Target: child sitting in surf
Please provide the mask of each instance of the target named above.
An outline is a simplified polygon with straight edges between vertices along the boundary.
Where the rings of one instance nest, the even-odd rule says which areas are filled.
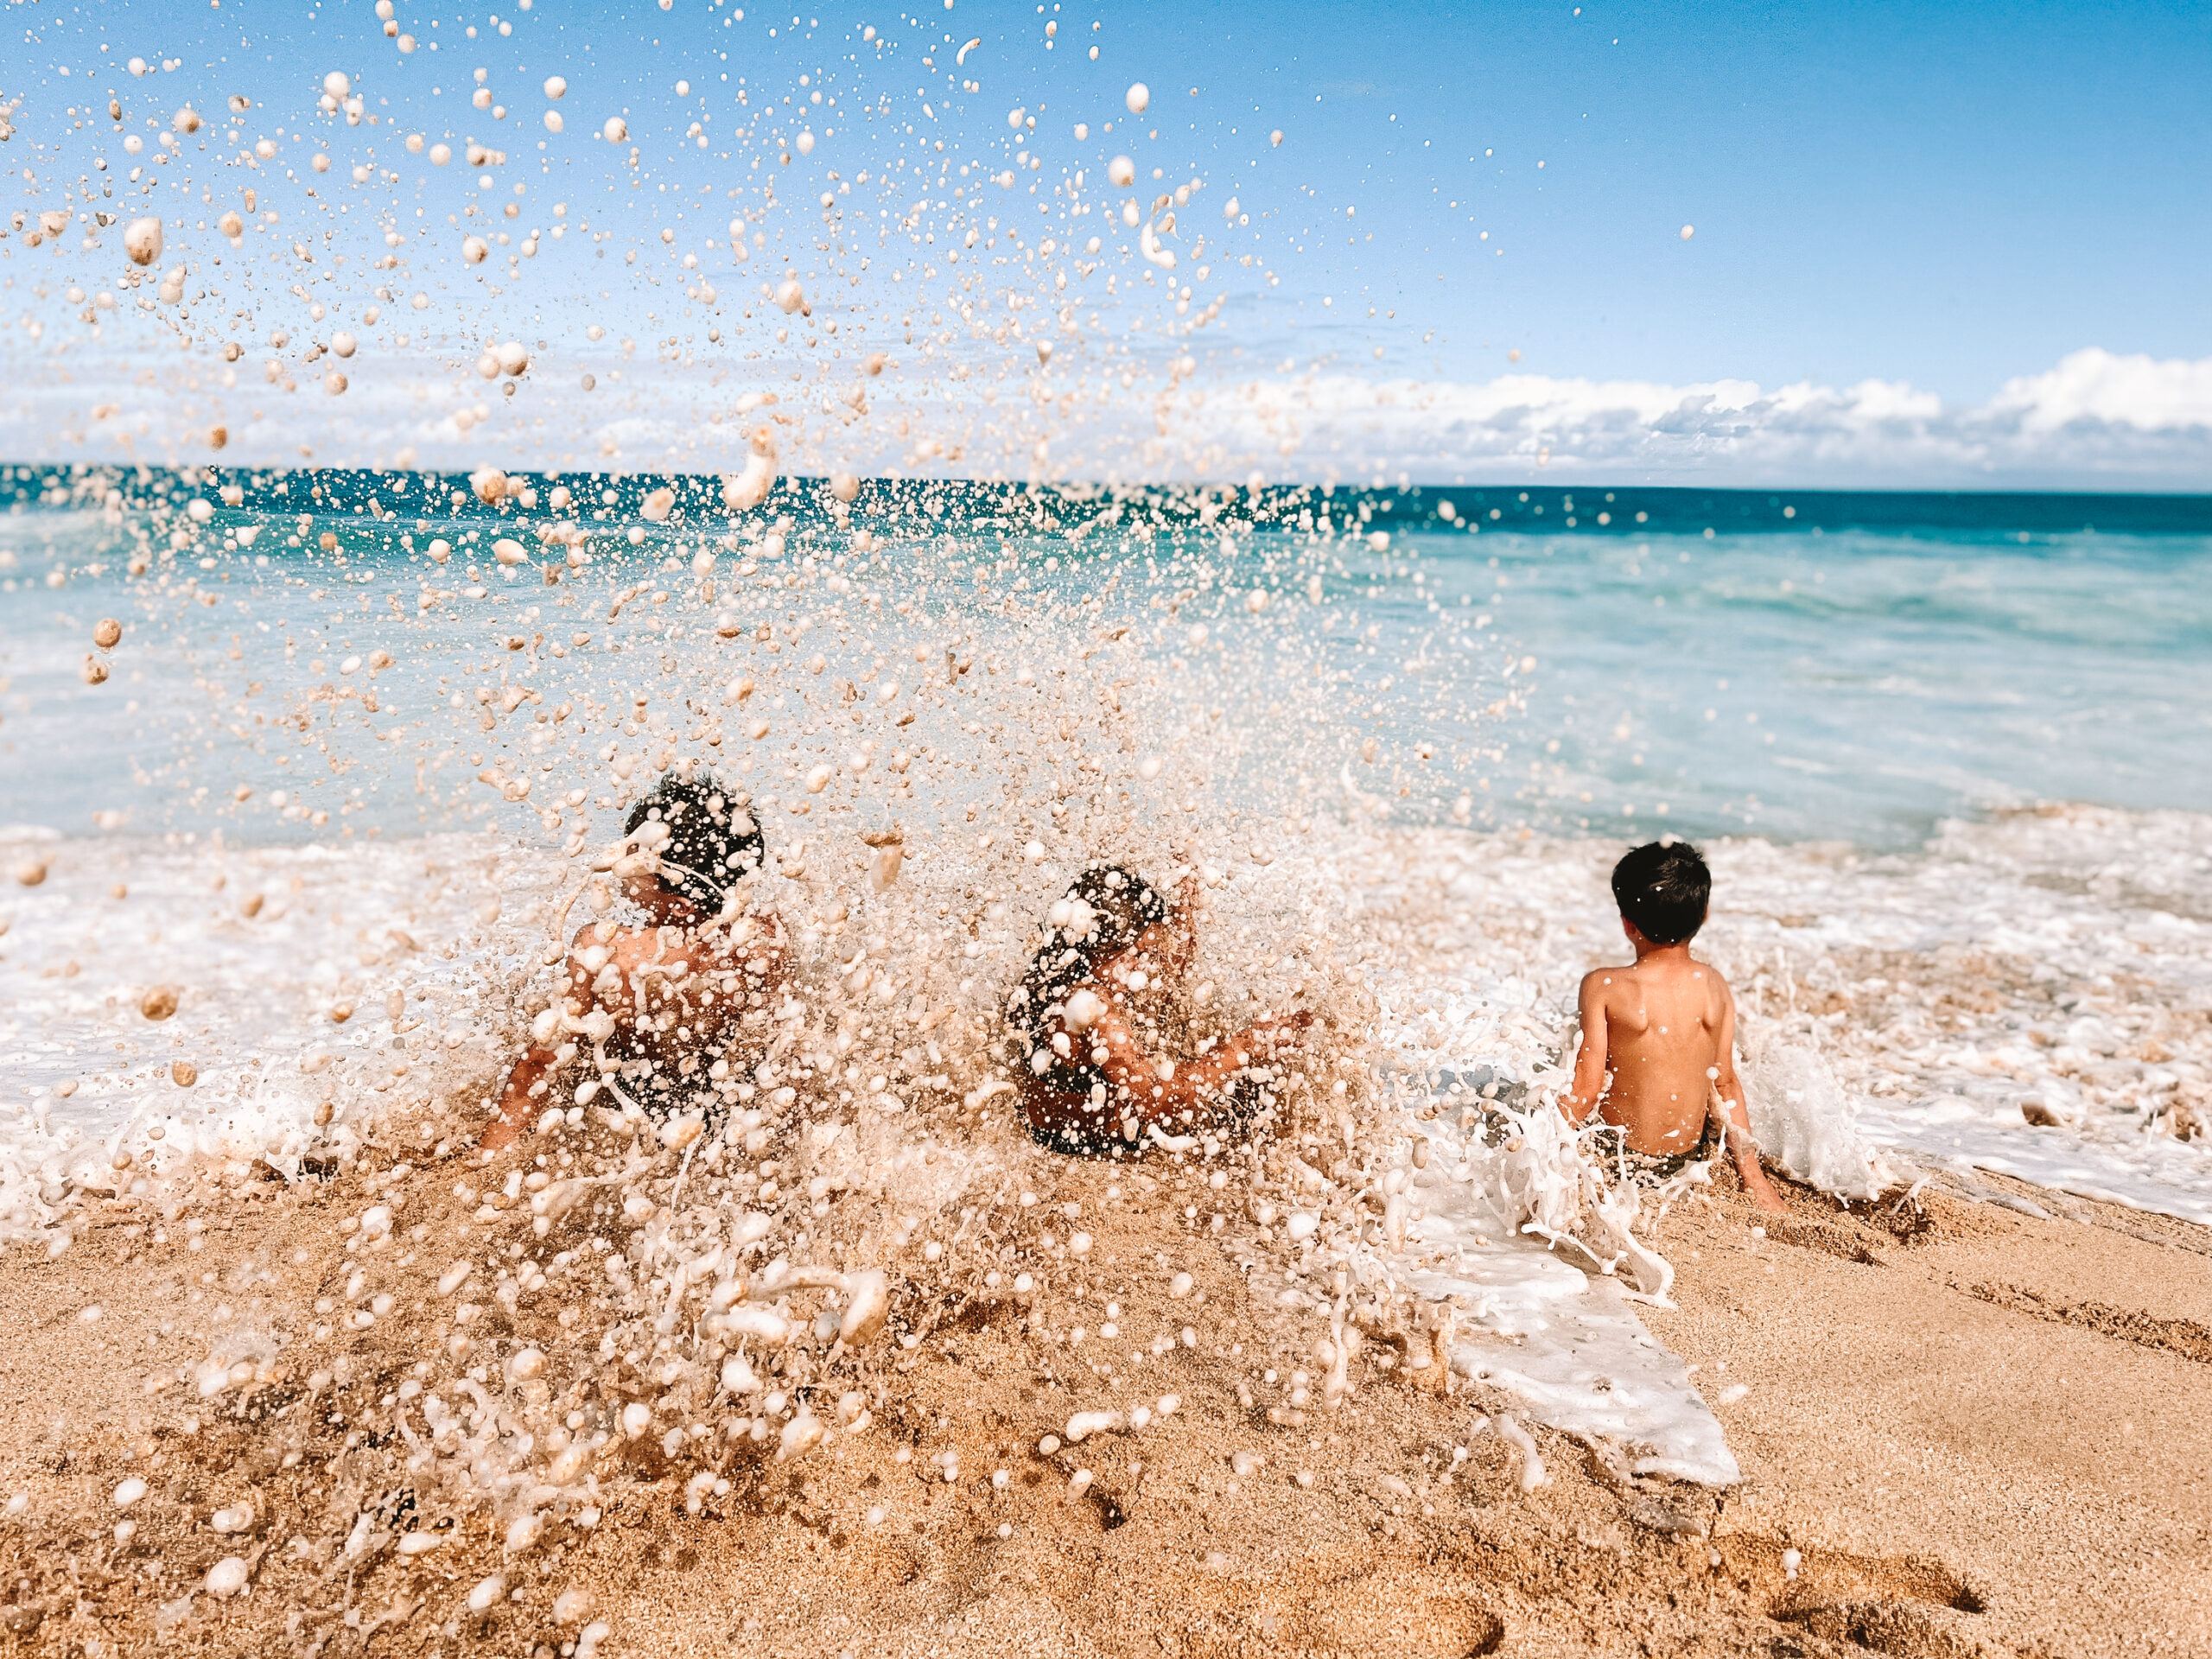
[[[1030,1046],[1021,1094],[1032,1136],[1051,1150],[1073,1155],[1136,1155],[1148,1128],[1242,1132],[1251,1112],[1237,1086],[1244,1070],[1300,1041],[1311,1013],[1261,1020],[1194,1057],[1173,1054],[1169,1041],[1179,1026],[1177,993],[1196,953],[1197,883],[1187,877],[1174,910],[1147,882],[1119,866],[1096,865],[1086,870],[1049,912],[1047,938],[1007,1008],[1009,1024]]]
[[[765,1023],[766,1005],[785,976],[785,948],[775,915],[747,913],[737,900],[764,856],[763,836],[744,804],[730,799],[709,776],[686,780],[671,774],[632,810],[613,872],[626,898],[645,913],[643,925],[628,927],[602,918],[577,932],[551,1008],[539,1018],[532,1045],[512,1070],[482,1145],[497,1149],[514,1141],[550,1103],[554,1084],[568,1070],[588,1060],[598,1069],[577,1092],[607,1090],[614,1103],[659,1115],[682,1110],[685,1097],[704,1086],[703,1069],[747,1027]]]
[[[1662,1179],[1699,1157],[1732,1153],[1746,1191],[1761,1210],[1781,1211],[1783,1202],[1762,1170],[1734,1065],[1734,1010],[1729,986],[1717,970],[1690,956],[1689,943],[1707,919],[1711,888],[1710,871],[1697,849],[1685,842],[1654,842],[1636,848],[1618,861],[1611,878],[1624,932],[1636,954],[1633,964],[1594,969],[1582,980],[1580,995],[1580,1034],[1571,1092],[1561,1106],[1569,1122],[1580,1125],[1595,1110],[1609,1129],[1618,1163],[1643,1179]]]

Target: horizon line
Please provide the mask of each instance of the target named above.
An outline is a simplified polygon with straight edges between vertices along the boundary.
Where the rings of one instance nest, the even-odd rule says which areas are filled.
[[[2062,488],[1803,485],[1783,483],[1705,485],[1640,483],[1598,480],[1570,483],[1542,483],[1524,480],[1441,481],[1416,480],[1392,484],[1313,478],[1260,480],[1255,488],[1263,494],[1319,493],[1379,499],[1510,492],[1531,499],[1539,493],[1567,499],[1602,492],[1652,496],[1794,496],[1802,499],[1872,498],[2031,501],[2097,500],[2212,504],[2212,485],[2201,489]],[[257,474],[275,476],[357,474],[367,476],[467,480],[488,469],[512,478],[552,481],[582,477],[616,484],[652,480],[664,484],[716,480],[730,474],[730,469],[581,468],[484,466],[473,468],[407,466],[373,462],[290,463],[130,461],[0,461],[0,483],[14,474],[145,472],[150,474]],[[1105,478],[1044,480],[976,476],[885,474],[849,474],[859,486],[900,490],[955,487],[1041,495],[1252,495],[1255,482],[1222,478],[1135,483]],[[830,487],[839,474],[791,472],[779,474],[771,493]]]

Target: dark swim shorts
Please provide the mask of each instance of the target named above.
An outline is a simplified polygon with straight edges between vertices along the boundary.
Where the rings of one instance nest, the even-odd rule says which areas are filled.
[[[1072,1131],[1063,1128],[1046,1128],[1024,1121],[1031,1138],[1044,1149],[1065,1156],[1082,1157],[1132,1158],[1140,1155],[1148,1142],[1126,1141],[1103,1128],[1097,1130]]]
[[[1126,1139],[1121,1132],[1121,1119],[1099,1107],[1094,1125],[1077,1129],[1039,1127],[1025,1116],[1025,1125],[1033,1141],[1046,1149],[1065,1156],[1103,1157],[1118,1160],[1136,1159],[1158,1149],[1141,1130],[1135,1140]],[[1261,1089],[1251,1078],[1238,1077],[1224,1090],[1212,1110],[1211,1131],[1237,1138],[1251,1134],[1261,1110]],[[1192,1130],[1179,1124],[1173,1126],[1176,1134],[1205,1132],[1205,1123]]]
[[[1652,1185],[1671,1178],[1693,1164],[1717,1157],[1721,1148],[1709,1117],[1699,1141],[1687,1151],[1679,1154],[1655,1154],[1637,1151],[1626,1146],[1626,1131],[1615,1125],[1603,1125],[1595,1137],[1599,1155],[1622,1178]]]

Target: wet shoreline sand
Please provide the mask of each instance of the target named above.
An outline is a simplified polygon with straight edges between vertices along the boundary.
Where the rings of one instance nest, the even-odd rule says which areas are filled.
[[[1516,1402],[1463,1379],[1448,1399],[1371,1364],[1344,1410],[1290,1425],[1281,1388],[1240,1398],[1240,1382],[1310,1340],[1312,1330],[1244,1293],[1237,1233],[1211,1240],[1101,1198],[1126,1173],[1038,1156],[1023,1173],[1044,1203],[1083,1202],[1100,1274],[1122,1270],[1128,1331],[1172,1332],[1191,1306],[1207,1312],[1205,1341],[1136,1357],[1110,1384],[1069,1340],[1080,1301],[1025,1330],[1019,1307],[899,1310],[923,1341],[877,1357],[880,1403],[867,1425],[796,1463],[741,1447],[726,1463],[731,1489],[686,1513],[683,1479],[647,1435],[600,1464],[597,1524],[556,1519],[533,1548],[510,1554],[484,1515],[465,1515],[441,1548],[403,1560],[387,1529],[432,1524],[436,1476],[400,1436],[367,1427],[403,1375],[378,1360],[430,1350],[440,1308],[415,1306],[331,1346],[358,1357],[353,1381],[305,1393],[306,1344],[283,1349],[249,1404],[222,1395],[181,1434],[188,1382],[149,1396],[148,1371],[198,1356],[157,1333],[204,1275],[298,1322],[339,1263],[339,1222],[372,1198],[352,1174],[216,1210],[200,1250],[130,1237],[118,1213],[56,1260],[16,1252],[1,1262],[0,1481],[29,1501],[0,1519],[10,1568],[1,1618],[22,1652],[390,1653],[1251,1653],[1298,1651],[2090,1655],[2201,1652],[2211,1627],[2212,1235],[2186,1224],[2003,1184],[2056,1212],[2048,1221],[1929,1188],[1921,1207],[1866,1219],[1801,1186],[1770,1239],[1731,1192],[1677,1206],[1657,1236],[1679,1268],[1675,1311],[1643,1310],[1652,1332],[1691,1364],[1745,1472],[1730,1492],[1622,1477],[1602,1452],[1530,1423],[1549,1478],[1524,1492],[1521,1454],[1476,1418]],[[1172,1393],[1179,1408],[1147,1427],[1038,1451],[1079,1409],[1128,1409]],[[436,1223],[462,1166],[447,1160],[376,1184],[375,1198]],[[558,1352],[563,1297],[524,1300],[511,1331]],[[225,1602],[198,1589],[209,1567],[232,1554],[251,1568],[249,1592]],[[113,1542],[118,1483],[144,1479],[130,1546]],[[1196,1286],[1180,1306],[1150,1261],[1187,1264]],[[502,1570],[507,1597],[472,1615],[470,1589]],[[562,1624],[556,1598],[581,1586],[590,1611]],[[366,1510],[375,1542],[347,1560],[345,1541]],[[214,1532],[216,1510],[251,1507],[244,1533]],[[610,1399],[626,1388],[619,1363],[597,1374]]]

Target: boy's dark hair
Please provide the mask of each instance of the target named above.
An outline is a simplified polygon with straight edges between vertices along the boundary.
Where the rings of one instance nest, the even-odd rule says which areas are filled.
[[[688,782],[673,773],[664,774],[653,791],[632,808],[625,823],[625,833],[634,832],[644,823],[655,819],[669,825],[670,837],[658,849],[662,866],[658,879],[664,889],[679,893],[710,912],[720,912],[726,891],[744,874],[761,866],[766,842],[745,803],[730,799],[711,775],[699,771]]]
[[[1684,841],[1648,842],[1634,849],[1620,860],[1612,872],[1611,886],[1620,912],[1650,944],[1664,945],[1685,944],[1700,931],[1707,917],[1712,885],[1710,870],[1696,848]]]
[[[1091,865],[1067,888],[1059,904],[1070,906],[1067,921],[1051,920],[1044,945],[1039,950],[1024,980],[1010,999],[1009,1010],[1017,1025],[1027,1029],[1065,990],[1089,976],[1095,964],[1124,948],[1147,927],[1167,920],[1170,910],[1164,898],[1141,877],[1118,865]]]

